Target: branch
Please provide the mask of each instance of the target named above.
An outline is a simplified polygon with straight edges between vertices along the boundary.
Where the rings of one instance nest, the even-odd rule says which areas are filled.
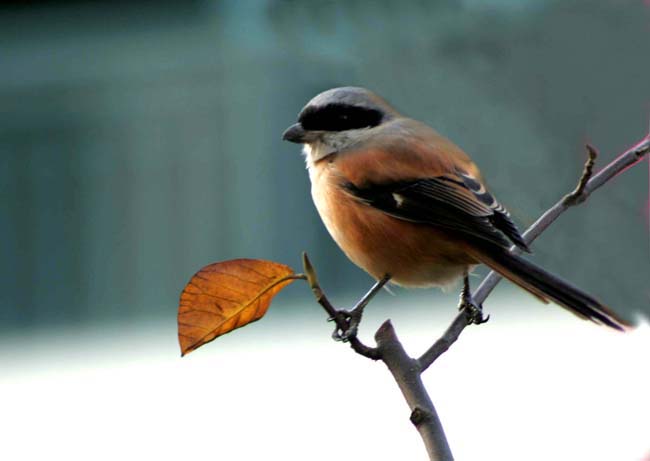
[[[317,302],[322,306],[329,316],[329,320],[336,323],[338,330],[345,331],[349,329],[350,325],[339,315],[340,311],[332,305],[320,286],[316,272],[305,251],[302,255],[303,263],[303,267],[308,283]],[[373,360],[377,360],[381,358],[381,354],[379,349],[367,346],[360,341],[356,335],[348,338],[350,345],[354,351],[363,356]]]
[[[584,202],[588,196],[584,192],[588,182],[591,178],[593,173],[593,168],[598,155],[597,149],[588,144],[586,146],[588,157],[585,163],[583,171],[575,190],[563,198],[564,205],[571,206]]]
[[[411,411],[410,420],[419,432],[431,460],[447,461],[453,459],[443,428],[434,406],[421,380],[421,370],[417,361],[408,356],[398,338],[390,320],[386,320],[378,330],[375,335],[378,347],[381,352],[382,359],[392,374],[400,389]]]
[[[592,145],[586,145],[588,156],[582,174],[574,191],[568,194],[547,211],[529,228],[523,234],[524,240],[528,246],[540,235],[563,213],[571,207],[582,203],[589,197],[591,193],[619,174],[642,160],[650,151],[650,133],[643,140],[620,155],[593,177],[593,169],[598,153]],[[463,309],[456,317],[448,329],[418,360],[420,368],[424,371],[457,340],[462,332],[472,321]],[[484,302],[502,278],[498,273],[491,271],[483,280],[472,296],[475,302],[480,305]],[[510,251],[520,255],[521,251],[517,246],[511,246]]]
[[[449,349],[451,345],[455,342],[466,327],[472,323],[469,313],[466,309],[462,309],[445,332],[418,360],[418,364],[422,373],[440,356]]]
[[[417,429],[426,447],[430,460],[439,461],[454,460],[435,408],[421,380],[421,374],[456,341],[464,329],[473,322],[473,317],[469,309],[463,308],[442,336],[418,359],[411,358],[403,348],[390,321],[386,321],[374,335],[378,346],[374,348],[365,345],[354,335],[349,338],[350,345],[359,354],[374,360],[382,360],[391,372],[411,410],[410,420]],[[650,151],[650,134],[642,141],[619,156],[594,176],[593,168],[597,155],[596,149],[587,145],[588,156],[583,172],[574,191],[568,194],[540,217],[523,235],[525,242],[529,245],[565,211],[570,207],[584,202],[592,192],[623,171],[642,160]],[[349,322],[340,315],[343,311],[336,309],[329,301],[321,289],[314,269],[305,253],[303,253],[303,265],[308,282],[317,301],[325,310],[340,330],[345,331],[350,327]],[[472,296],[474,302],[480,306],[502,278],[492,270],[484,279]],[[520,253],[519,249],[513,246],[509,250],[514,253]]]
[[[367,346],[361,342],[355,334],[347,339],[354,351],[363,356],[375,360],[382,360],[391,372],[411,410],[410,420],[419,432],[431,460],[436,461],[451,461],[453,457],[437,413],[421,380],[421,369],[418,361],[408,356],[397,336],[391,323],[388,319],[376,332],[375,337],[377,344],[375,348]],[[303,268],[308,282],[316,300],[328,314],[330,320],[336,322],[338,330],[345,331],[349,329],[350,324],[339,314],[343,312],[332,305],[320,286],[315,270],[306,253],[303,252]]]
[[[590,157],[587,161],[583,174],[575,191],[562,199],[540,217],[523,235],[524,241],[529,245],[551,225],[562,213],[572,206],[584,202],[590,194],[616,176],[642,160],[650,151],[650,133],[643,140],[620,155],[595,175],[591,177],[592,168],[595,151],[591,146],[587,146]],[[473,295],[475,301],[481,305],[503,277],[492,270],[485,278]],[[513,246],[509,251],[518,254],[522,251]]]

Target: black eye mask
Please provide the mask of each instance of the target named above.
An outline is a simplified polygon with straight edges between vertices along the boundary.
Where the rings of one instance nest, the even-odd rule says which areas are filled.
[[[303,110],[299,117],[299,122],[306,131],[342,131],[369,127],[373,127],[379,125],[382,119],[382,113],[375,109],[339,103],[333,103],[320,107],[308,107]]]

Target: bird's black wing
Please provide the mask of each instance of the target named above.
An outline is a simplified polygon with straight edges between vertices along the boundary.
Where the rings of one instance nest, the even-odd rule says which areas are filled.
[[[371,184],[355,185],[351,183],[344,183],[345,190],[365,203],[400,219],[426,224],[462,234],[473,239],[490,242],[507,249],[511,242],[524,250],[529,252],[527,245],[504,207],[500,205],[477,179],[463,172],[457,174],[381,184]]]

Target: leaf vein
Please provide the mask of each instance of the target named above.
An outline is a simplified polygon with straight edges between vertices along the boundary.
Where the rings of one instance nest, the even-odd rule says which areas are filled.
[[[215,330],[218,328],[211,329],[200,325],[194,324],[189,323],[185,322],[178,321],[178,325],[181,325],[190,328],[196,328],[210,332]]]

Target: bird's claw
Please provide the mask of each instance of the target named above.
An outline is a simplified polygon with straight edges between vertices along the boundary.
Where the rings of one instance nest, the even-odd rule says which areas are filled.
[[[480,325],[489,321],[490,317],[489,315],[484,315],[483,310],[481,304],[477,303],[470,297],[462,297],[459,307],[459,310],[466,310],[468,315],[468,319],[470,324]]]
[[[352,338],[356,337],[358,332],[358,328],[361,318],[361,316],[359,312],[343,310],[338,310],[335,317],[330,317],[327,321],[335,321],[337,325],[331,337],[336,341],[347,342]],[[343,328],[339,325],[345,325]]]

